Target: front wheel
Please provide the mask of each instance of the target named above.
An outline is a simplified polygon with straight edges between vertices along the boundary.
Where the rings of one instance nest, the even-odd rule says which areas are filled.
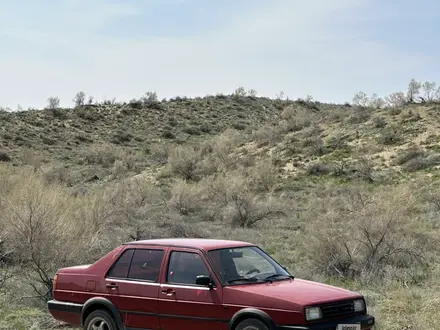
[[[246,319],[240,322],[235,329],[236,330],[269,330],[266,324],[263,322],[257,319],[253,318],[248,318],[250,319]]]
[[[98,311],[94,311],[86,318],[83,329],[86,330],[118,330],[115,322],[112,316],[107,312],[103,310],[96,310]]]

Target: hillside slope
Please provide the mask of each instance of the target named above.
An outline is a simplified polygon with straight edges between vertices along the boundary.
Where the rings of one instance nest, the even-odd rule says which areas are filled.
[[[0,150],[5,160],[17,165],[28,164],[49,169],[69,169],[71,177],[67,178],[71,184],[80,184],[94,177],[105,178],[116,161],[121,160],[129,169],[127,175],[138,174],[151,166],[163,163],[166,158],[164,146],[199,143],[219,134],[227,129],[238,130],[243,140],[242,149],[255,155],[270,154],[276,165],[284,170],[287,178],[315,164],[313,171],[319,174],[331,171],[343,174],[356,163],[365,170],[373,170],[380,174],[403,177],[402,168],[411,171],[435,169],[438,161],[436,152],[440,151],[438,133],[440,104],[410,105],[401,108],[379,109],[321,104],[317,102],[297,102],[251,97],[218,96],[196,99],[179,99],[145,105],[141,103],[115,104],[102,104],[71,109],[28,111],[17,113],[0,112]]]
[[[416,104],[384,109],[238,96],[210,96],[197,99],[177,99],[161,102],[93,105],[70,109],[58,109],[0,114],[0,260],[5,264],[0,273],[0,307],[12,308],[9,321],[0,314],[0,325],[14,323],[15,328],[49,329],[52,322],[40,308],[45,304],[37,299],[19,299],[24,296],[36,296],[47,300],[47,284],[42,280],[60,267],[91,262],[110,249],[128,240],[168,236],[232,238],[255,242],[272,254],[299,277],[337,284],[364,293],[372,312],[378,318],[378,330],[435,329],[440,320],[433,311],[440,277],[439,169],[440,163],[440,106],[434,103]]]

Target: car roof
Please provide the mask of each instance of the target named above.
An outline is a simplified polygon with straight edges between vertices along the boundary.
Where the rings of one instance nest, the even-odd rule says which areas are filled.
[[[213,239],[189,238],[165,238],[161,239],[154,239],[134,241],[125,244],[134,245],[154,245],[180,247],[194,248],[204,250],[206,251],[211,250],[223,248],[227,248],[243,246],[253,246],[256,245],[248,242],[240,241],[229,240]]]

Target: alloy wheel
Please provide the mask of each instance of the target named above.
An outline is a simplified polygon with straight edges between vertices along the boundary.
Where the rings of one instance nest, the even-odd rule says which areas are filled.
[[[100,317],[95,317],[97,318],[92,319],[87,330],[111,330],[110,327],[104,319]]]

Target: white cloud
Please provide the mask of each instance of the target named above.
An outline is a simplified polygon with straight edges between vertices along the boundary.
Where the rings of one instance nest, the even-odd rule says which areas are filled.
[[[106,98],[128,99],[139,96],[148,90],[156,90],[160,96],[186,95],[190,96],[221,92],[230,92],[240,85],[255,89],[261,94],[273,96],[282,89],[292,98],[310,94],[323,101],[348,101],[357,90],[378,91],[400,88],[392,86],[413,73],[423,69],[430,59],[423,56],[399,52],[378,41],[358,38],[354,31],[346,31],[336,28],[335,22],[342,24],[344,19],[351,20],[370,2],[366,0],[318,0],[306,2],[274,0],[240,13],[235,13],[220,30],[189,38],[146,38],[142,40],[133,40],[105,37],[94,33],[120,15],[141,15],[141,8],[127,2],[123,5],[108,5],[102,0],[66,0],[67,6],[54,21],[38,27],[14,24],[13,20],[9,20],[7,33],[12,37],[27,41],[36,48],[17,54],[0,53],[1,91],[0,104],[13,107],[18,103],[25,107],[32,106],[43,106],[49,96],[58,95],[64,104],[70,104],[74,94],[81,89],[99,99]]]

